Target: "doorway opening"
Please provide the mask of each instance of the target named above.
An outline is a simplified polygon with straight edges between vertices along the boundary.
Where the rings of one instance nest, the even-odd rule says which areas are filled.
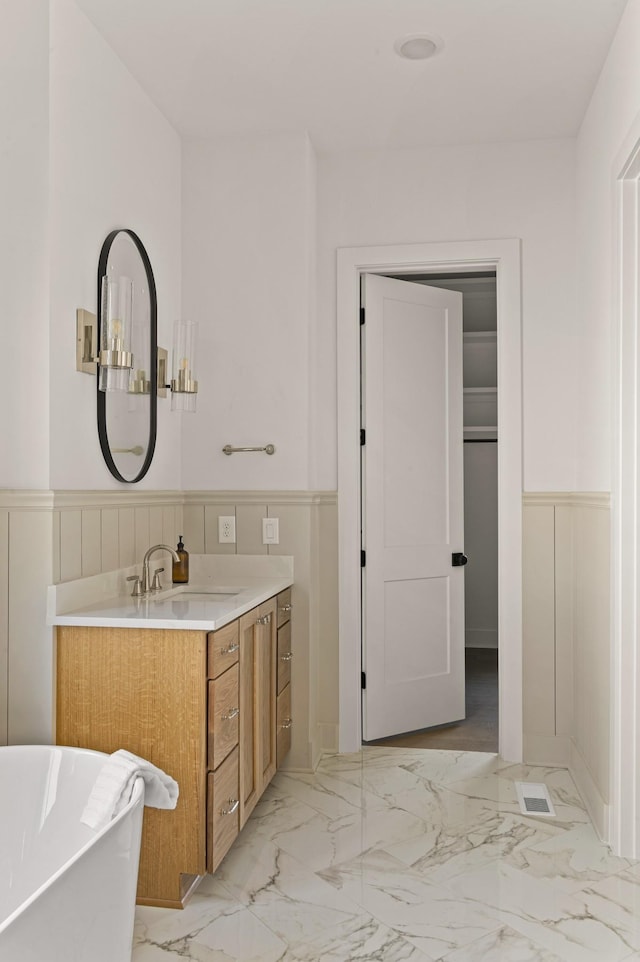
[[[499,753],[503,759],[514,762],[522,761],[522,381],[521,350],[521,245],[518,239],[504,239],[353,248],[344,248],[337,251],[338,367],[339,654],[339,719],[338,744],[340,752],[356,752],[362,743],[361,668],[361,450],[357,440],[360,435],[360,287],[362,274],[429,274],[495,272],[497,312],[498,422],[500,445],[496,445],[498,462],[498,505],[499,582],[498,621],[500,642],[499,661]]]
[[[448,723],[433,725],[416,730],[398,732],[364,744],[463,751],[497,752],[499,744],[498,607],[498,505],[497,454],[498,432],[497,404],[498,396],[496,275],[494,270],[463,273],[386,274],[393,279],[459,293],[462,297],[462,356],[463,422],[462,430],[463,472],[464,555],[468,560],[461,572],[464,584],[464,717]],[[363,667],[366,661],[366,617],[363,617]],[[429,632],[425,625],[422,645],[430,643]],[[366,501],[362,500],[363,523],[366,530]]]

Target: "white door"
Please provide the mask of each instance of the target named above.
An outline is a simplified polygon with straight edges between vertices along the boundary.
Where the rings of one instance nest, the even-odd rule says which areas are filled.
[[[362,451],[362,534],[365,563],[363,569],[363,670],[367,681],[363,694],[363,736],[366,741],[464,719],[465,709],[464,656],[464,568],[452,565],[454,553],[463,553],[463,461],[462,294],[369,274],[363,278],[365,322],[362,328],[362,422],[366,439]]]

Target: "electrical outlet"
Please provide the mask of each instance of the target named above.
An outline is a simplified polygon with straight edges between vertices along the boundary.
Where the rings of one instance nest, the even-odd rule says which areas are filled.
[[[218,537],[219,543],[236,543],[236,521],[235,516],[218,516]]]
[[[279,518],[263,518],[262,523],[263,539],[262,537],[263,544],[279,544]]]

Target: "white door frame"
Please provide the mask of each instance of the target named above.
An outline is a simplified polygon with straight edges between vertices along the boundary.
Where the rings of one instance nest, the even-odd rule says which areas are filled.
[[[361,744],[361,609],[360,586],[361,511],[360,500],[360,339],[359,318],[361,273],[471,272],[481,270],[497,270],[498,439],[499,566],[498,571],[499,597],[498,617],[499,645],[499,753],[504,759],[515,762],[522,761],[523,720],[522,707],[522,377],[521,346],[521,252],[519,239],[504,239],[338,249],[337,259],[338,484],[339,560],[339,751],[358,751]]]
[[[640,857],[640,767],[637,755],[640,742],[640,615],[639,611],[640,543],[638,528],[640,521],[640,241],[640,121],[626,140],[615,168],[619,172],[615,184],[616,233],[615,270],[616,289],[615,296],[616,338],[614,382],[614,460],[612,494],[611,543],[612,578],[611,585],[611,768],[609,841],[615,852],[636,858]]]

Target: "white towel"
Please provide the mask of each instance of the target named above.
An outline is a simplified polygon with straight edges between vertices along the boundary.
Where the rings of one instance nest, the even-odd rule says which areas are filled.
[[[164,809],[174,809],[177,803],[179,791],[178,783],[163,771],[144,759],[124,750],[119,750],[111,755],[98,774],[87,804],[81,817],[81,821],[98,831],[129,803],[136,778],[142,777],[145,783],[144,805]]]

